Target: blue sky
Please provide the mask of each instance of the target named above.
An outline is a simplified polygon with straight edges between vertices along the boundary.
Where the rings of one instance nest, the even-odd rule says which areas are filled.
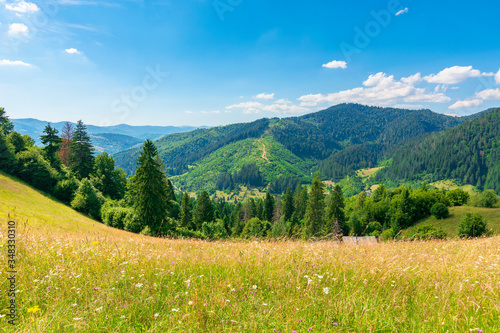
[[[85,123],[99,125],[129,124],[134,125],[215,125],[249,121],[264,117],[285,117],[313,112],[343,102],[411,108],[428,108],[440,113],[464,115],[500,105],[500,35],[498,31],[499,2],[475,3],[462,0],[451,2],[399,0],[381,1],[320,1],[306,2],[243,0],[45,0],[0,0],[0,104],[11,118],[32,117],[53,122],[82,119]]]

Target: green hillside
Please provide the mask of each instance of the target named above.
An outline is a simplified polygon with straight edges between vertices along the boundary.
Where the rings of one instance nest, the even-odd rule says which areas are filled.
[[[407,230],[407,234],[412,232],[410,231],[420,225],[429,223],[444,230],[447,233],[448,237],[454,237],[458,235],[458,226],[463,217],[467,213],[480,213],[486,220],[488,229],[492,229],[496,234],[500,233],[500,208],[486,208],[463,206],[459,206],[455,207],[450,207],[450,217],[442,220],[437,220],[434,216],[430,216],[424,219],[414,226]]]
[[[51,234],[109,236],[118,236],[133,235],[121,230],[112,228],[91,219],[56,201],[42,193],[25,184],[19,180],[0,171],[0,220],[5,221],[10,220],[14,220],[19,223],[18,227],[22,233],[36,232],[41,233],[50,232]],[[6,228],[7,223],[1,223],[0,229]]]
[[[394,151],[392,164],[380,172],[377,176],[378,180],[389,179],[399,181],[424,180],[428,182],[434,182],[448,179],[452,179],[464,184],[476,186],[479,190],[490,189],[500,192],[500,109],[493,109],[479,117],[468,121],[454,128],[441,133],[429,135],[422,140],[408,143]]]
[[[319,112],[299,117],[285,118],[262,119],[249,123],[236,124],[169,135],[160,139],[155,142],[166,171],[178,187],[190,191],[231,189],[238,185],[252,185],[252,179],[236,177],[234,173],[242,170],[245,166],[249,168],[258,167],[258,174],[251,177],[262,179],[262,182],[253,180],[258,187],[269,187],[275,193],[280,193],[289,186],[299,183],[309,182],[316,171],[320,171],[325,179],[339,181],[349,175],[355,176],[355,170],[375,167],[395,148],[411,139],[427,133],[445,130],[457,126],[468,118],[458,118],[435,113],[429,110],[410,110],[364,106],[357,104],[341,104]],[[122,167],[129,175],[134,174],[139,148],[134,148],[113,155],[118,167]],[[263,144],[267,150],[263,158]]]

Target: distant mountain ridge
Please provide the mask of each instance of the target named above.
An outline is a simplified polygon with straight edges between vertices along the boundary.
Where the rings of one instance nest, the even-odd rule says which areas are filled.
[[[373,167],[383,160],[395,149],[412,139],[431,133],[451,129],[477,116],[457,117],[440,114],[427,110],[410,110],[391,108],[373,107],[357,104],[340,104],[324,110],[298,117],[262,119],[249,123],[243,123],[173,134],[163,137],[155,142],[164,164],[165,169],[179,188],[192,191],[204,190],[231,189],[235,182],[244,182],[245,178],[238,174],[245,166],[253,165],[257,168],[245,168],[253,173],[247,183],[263,184],[278,194],[286,187],[297,182],[308,182],[314,172],[321,171],[324,178],[337,181],[359,169]],[[136,159],[140,151],[138,147],[115,154],[117,165],[123,168],[129,175],[134,173]],[[265,149],[267,159],[262,157]]]
[[[95,147],[97,152],[107,152],[111,154],[131,148],[147,139],[156,140],[165,135],[175,133],[191,131],[199,127],[187,126],[134,126],[123,124],[111,126],[99,126],[86,124],[87,130]],[[15,126],[15,130],[20,133],[29,135],[34,139],[37,145],[41,145],[40,138],[45,127],[49,122],[31,118],[25,118],[23,119],[11,119]],[[51,126],[55,127],[60,132],[66,121],[61,122],[50,122]],[[75,123],[69,122],[75,126]]]

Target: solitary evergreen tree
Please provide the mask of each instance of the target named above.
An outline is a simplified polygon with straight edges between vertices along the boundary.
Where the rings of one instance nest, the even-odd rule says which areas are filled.
[[[303,233],[304,238],[308,239],[319,235],[324,224],[325,207],[324,194],[324,186],[321,181],[321,177],[319,171],[314,177],[312,182],[310,195],[307,204],[306,212],[305,217],[305,224],[304,228]]]
[[[152,141],[148,139],[144,143],[140,155],[137,159],[137,167],[134,179],[134,207],[137,215],[141,222],[142,226],[149,226],[150,230],[154,233],[158,231],[162,221],[166,218],[168,205],[167,179],[162,167],[156,158],[157,154],[157,150]]]
[[[343,235],[347,235],[347,229],[345,221],[345,216],[344,209],[345,205],[341,187],[337,184],[334,188],[332,193],[327,211],[327,214],[325,228],[325,234],[328,234],[334,232],[336,233],[339,232]]]
[[[79,120],[75,129],[70,146],[70,150],[68,162],[70,168],[80,179],[88,177],[93,170],[94,164],[94,149],[91,143],[90,136],[87,134],[86,127],[81,120]]]
[[[214,212],[211,200],[207,192],[204,191],[199,195],[194,215],[194,225],[197,230],[201,230],[203,222],[211,223],[214,219]]]
[[[266,197],[264,203],[263,219],[269,222],[272,222],[274,213],[275,199],[269,192],[267,192]]]
[[[57,153],[60,147],[61,142],[62,142],[61,138],[56,134],[58,134],[58,130],[50,125],[48,122],[43,132],[45,134],[41,136],[41,142],[46,146],[43,148],[45,155],[46,159],[48,160],[52,167],[57,168],[61,165],[57,158]]]
[[[299,184],[297,186],[295,190],[294,197],[294,204],[295,210],[293,214],[293,218],[294,222],[299,223],[304,218],[306,210],[308,198],[307,188],[303,187]]]
[[[192,220],[192,203],[190,198],[187,192],[184,192],[181,202],[181,208],[179,226],[185,228],[191,228]]]
[[[13,130],[14,126],[14,124],[10,121],[8,116],[7,116],[4,108],[0,108],[0,132],[6,136],[7,135]]]

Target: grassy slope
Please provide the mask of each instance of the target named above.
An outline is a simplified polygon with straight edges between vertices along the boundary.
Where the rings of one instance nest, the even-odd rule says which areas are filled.
[[[441,228],[447,233],[449,237],[453,237],[457,236],[458,232],[458,225],[462,219],[466,212],[475,213],[480,213],[484,217],[487,222],[488,229],[492,229],[496,234],[500,233],[500,208],[485,208],[473,207],[461,206],[459,207],[450,207],[450,217],[446,219],[442,220],[438,220],[433,216],[424,219],[417,224],[417,226],[421,224],[428,223]]]
[[[489,332],[500,332],[498,295],[500,291],[499,237],[474,240],[387,243],[359,246],[338,245],[327,242],[211,242],[134,237],[127,233],[103,226],[53,201],[34,190],[0,173],[0,216],[4,226],[9,211],[21,221],[28,219],[28,231],[17,234],[17,288],[18,324],[14,328],[7,323],[7,317],[0,317],[0,332],[236,332],[293,332],[432,332],[477,332],[476,328]],[[6,314],[8,298],[0,297],[0,313]],[[7,247],[0,243],[0,256],[7,259]],[[7,279],[0,279],[0,290],[7,290]],[[2,243],[5,243],[5,229],[1,229]]]
[[[0,230],[4,233],[6,226],[6,221],[10,219],[18,222],[22,231],[30,231],[85,235],[102,235],[106,236],[127,235],[131,235],[130,233],[106,226],[87,217],[77,212],[65,205],[55,201],[45,195],[14,178],[0,172]]]
[[[215,151],[200,161],[190,169],[189,173],[176,177],[172,177],[172,181],[181,189],[191,191],[196,188],[214,189],[219,172],[231,172],[239,171],[244,165],[253,164],[258,166],[266,181],[270,181],[282,175],[298,175],[302,177],[308,177],[308,169],[307,162],[297,157],[277,142],[269,135],[264,135],[260,140],[251,138],[239,141],[225,146]],[[266,148],[266,154],[270,164],[262,158],[263,148],[262,143]]]

